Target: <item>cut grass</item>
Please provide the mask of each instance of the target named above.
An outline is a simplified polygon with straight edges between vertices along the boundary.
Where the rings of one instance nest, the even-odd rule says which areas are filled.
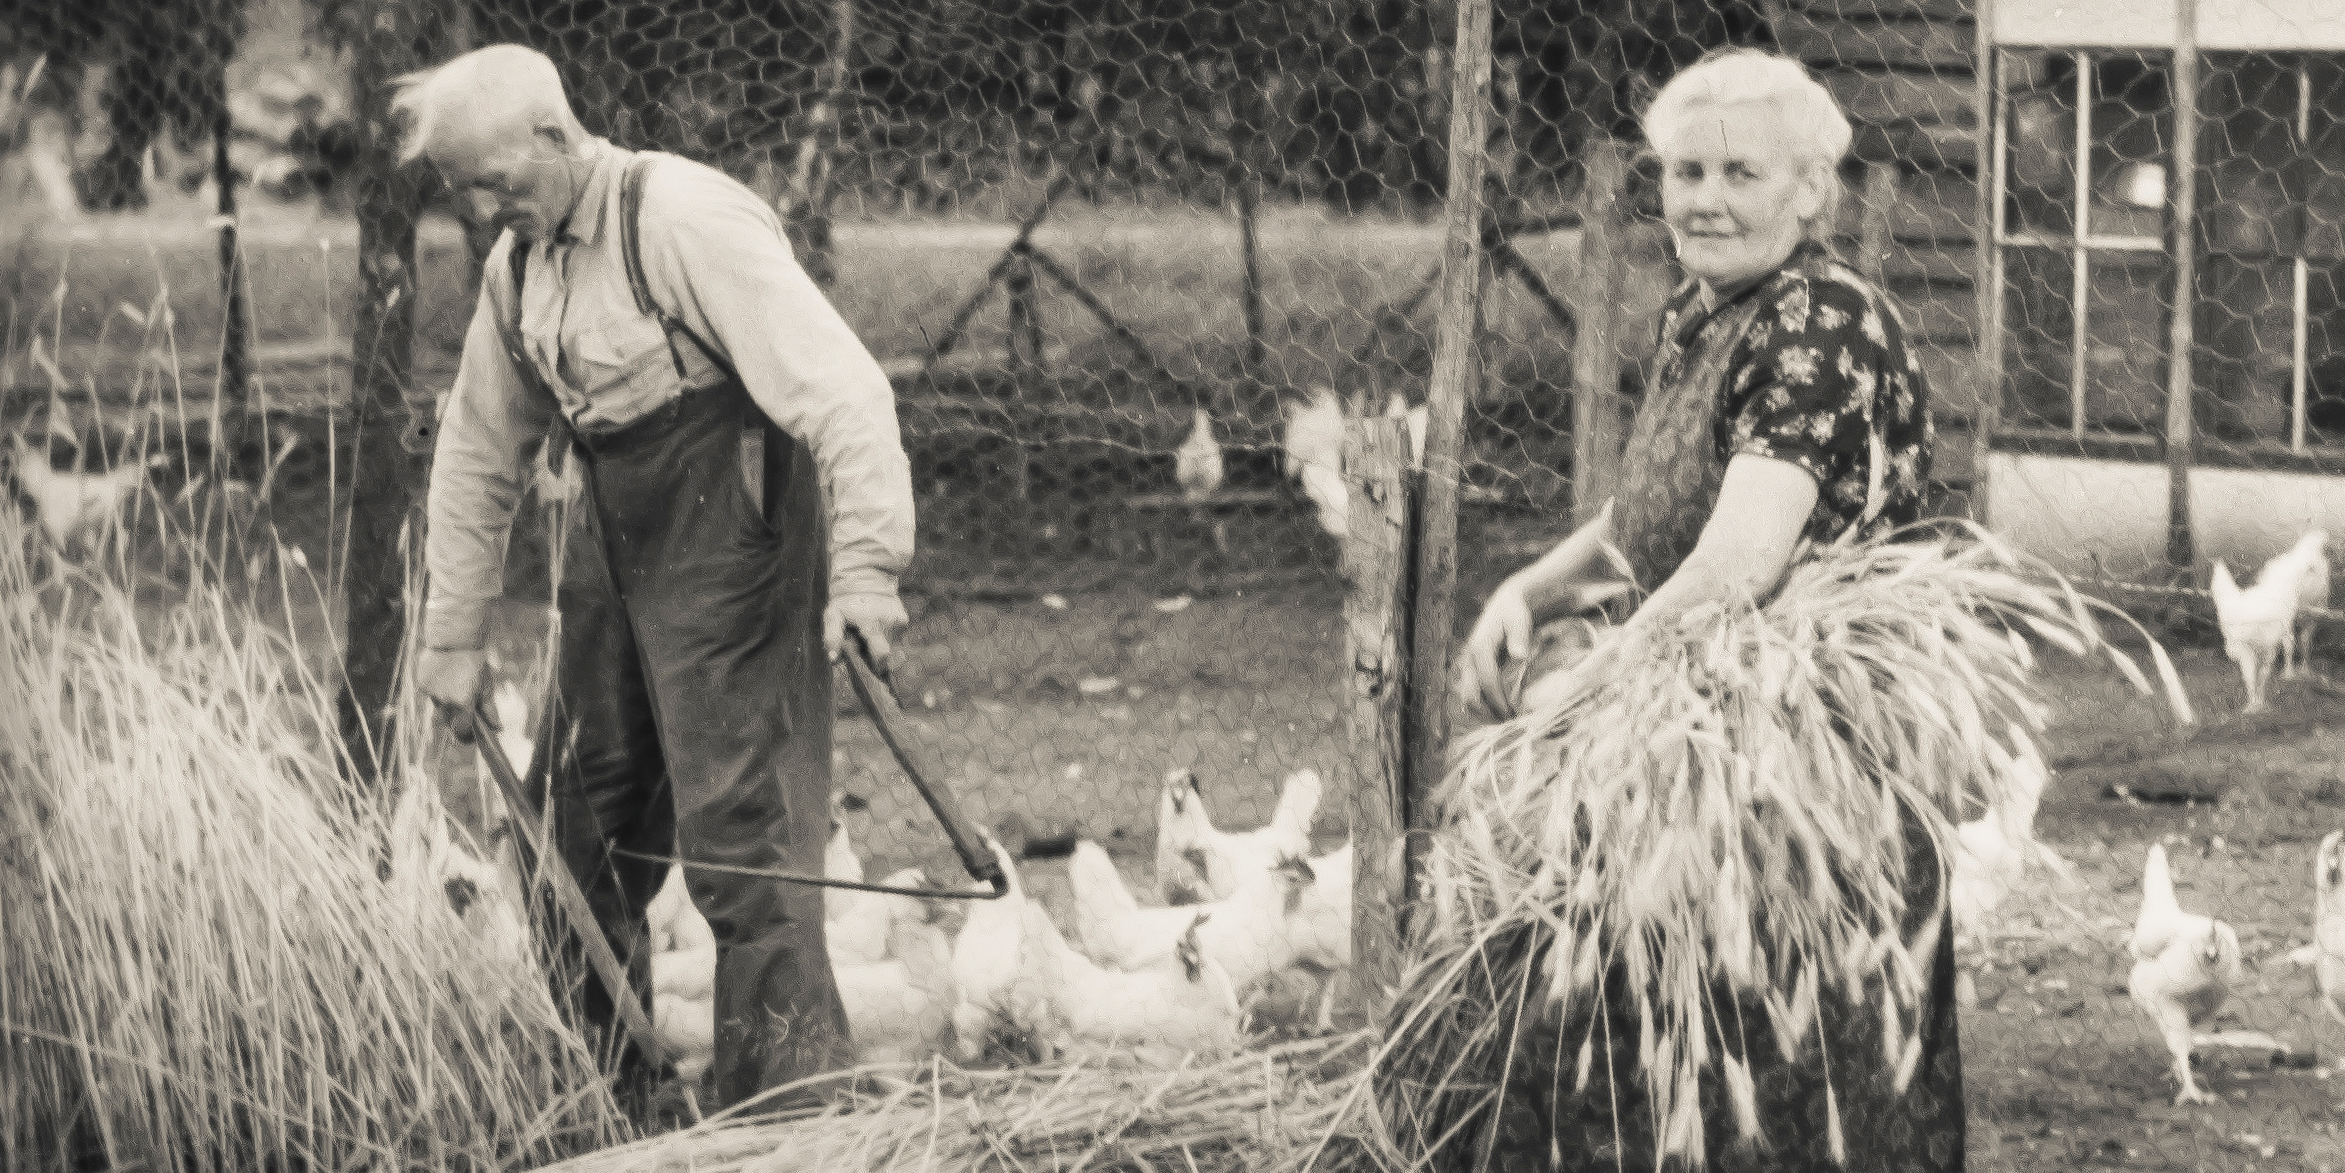
[[[490,970],[435,885],[386,868],[386,810],[349,784],[336,728],[335,683],[310,674],[295,646],[225,577],[218,558],[196,558],[184,581],[141,584],[125,566],[69,561],[42,546],[10,508],[0,511],[0,696],[0,842],[0,1089],[0,1163],[11,1169],[53,1170],[96,1155],[116,1169],[227,1170],[319,1168],[498,1169],[529,1165],[624,1138],[624,1129],[593,1059],[561,1022],[545,990]],[[264,569],[283,602],[316,588],[294,561],[269,554],[236,569]]]

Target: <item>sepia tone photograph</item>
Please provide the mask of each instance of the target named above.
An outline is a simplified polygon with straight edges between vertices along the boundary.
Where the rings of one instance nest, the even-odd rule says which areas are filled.
[[[30,1173],[2010,1173],[2345,1169],[2345,621],[2328,534],[2345,534],[2345,4],[2335,0],[0,0],[0,1169]]]

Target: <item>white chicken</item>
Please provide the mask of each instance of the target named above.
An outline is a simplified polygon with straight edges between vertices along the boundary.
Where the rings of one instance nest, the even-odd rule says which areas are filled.
[[[1316,880],[1311,865],[1298,857],[1288,857],[1258,876],[1246,878],[1236,896],[1211,903],[1176,907],[1140,907],[1111,859],[1095,842],[1079,840],[1069,866],[1077,932],[1084,954],[1108,968],[1127,971],[1144,968],[1174,955],[1179,941],[1194,928],[1202,955],[1220,964],[1229,981],[1240,990],[1297,960],[1297,943],[1287,921]]]
[[[1352,893],[1355,863],[1353,845],[1348,841],[1342,848],[1307,861],[1316,881],[1303,891],[1289,917],[1289,932],[1294,938],[1298,961],[1332,971],[1348,968],[1352,960]]]
[[[1192,501],[1208,498],[1220,488],[1224,479],[1224,459],[1222,450],[1214,438],[1211,415],[1201,404],[1194,409],[1194,420],[1191,432],[1176,451],[1176,479],[1185,496]]]
[[[1020,902],[1022,938],[1013,1002],[1031,1010],[1044,1055],[1053,1057],[1101,1048],[1130,1050],[1144,1062],[1168,1066],[1185,1056],[1216,1057],[1239,1045],[1241,1009],[1231,977],[1205,953],[1198,937],[1212,914],[1199,911],[1175,945],[1174,956],[1129,973],[1103,968],[1071,948],[1043,908],[1036,904]]]
[[[1169,771],[1159,802],[1156,860],[1160,896],[1170,905],[1236,896],[1243,879],[1275,866],[1282,857],[1307,855],[1310,845],[1310,832],[1323,786],[1316,770],[1300,770],[1284,779],[1277,806],[1267,825],[1250,831],[1223,832],[1213,826],[1197,777],[1188,769]]]
[[[910,896],[853,890],[829,889],[825,892],[842,898],[835,904],[826,904],[825,932],[828,954],[834,967],[879,962],[892,955],[887,951],[896,924],[908,918],[919,922],[926,919],[925,905],[920,899]],[[909,867],[881,879],[883,886],[918,889],[927,883],[924,871]]]
[[[1033,1032],[1039,1008],[1017,1000],[1025,894],[1015,864],[1006,850],[989,836],[986,843],[1009,879],[1009,892],[998,898],[972,901],[962,928],[954,943],[951,967],[956,999],[951,1015],[956,1057],[965,1062],[977,1062],[995,1040],[1010,1041]]]
[[[1428,405],[1408,406],[1404,395],[1396,392],[1389,402],[1386,413],[1387,417],[1404,421],[1409,434],[1412,468],[1422,469],[1429,418]]]
[[[859,1064],[916,1063],[942,1051],[955,1004],[951,945],[941,930],[929,921],[927,905],[903,898],[881,910],[887,916],[885,958],[868,963],[837,965],[834,971]]]
[[[864,866],[854,847],[845,817],[849,807],[847,797],[841,792],[832,795],[832,834],[826,845],[824,860],[824,876],[829,879],[861,882],[865,880]],[[835,920],[849,904],[850,889],[825,888],[824,897],[826,922]]]
[[[683,869],[671,867],[667,879],[647,908],[650,935],[653,1032],[672,1063],[696,1118],[698,1114],[696,1087],[714,1059],[714,988],[716,944],[713,932],[688,895]]]
[[[1348,535],[1348,492],[1342,474],[1345,414],[1340,400],[1334,389],[1321,385],[1313,386],[1308,405],[1286,404],[1285,432],[1281,444],[1281,467],[1283,475],[1299,481],[1306,495],[1315,505],[1317,518],[1323,529],[1340,540]]]
[[[443,900],[480,948],[472,954],[483,963],[483,976],[490,986],[533,981],[539,969],[520,886],[507,875],[513,871],[509,836],[501,841],[503,851],[480,854],[456,840],[435,782],[427,780],[407,788],[394,810],[390,827],[392,873]]]
[[[2247,692],[2246,713],[2265,710],[2264,688],[2275,666],[2289,676],[2299,611],[2308,583],[2316,573],[2326,590],[2325,532],[2317,529],[2304,534],[2295,545],[2268,561],[2251,587],[2239,588],[2225,563],[2216,561],[2210,588],[2226,653],[2240,668]]]
[[[2022,881],[2031,862],[2043,862],[2057,871],[2068,872],[2064,861],[2034,837],[2033,824],[2050,773],[2029,736],[2014,726],[2010,735],[2019,752],[2011,755],[1992,742],[1990,752],[2007,778],[2009,802],[1989,807],[1980,818],[1958,825],[1950,898],[1956,931],[1964,938],[1974,938],[1997,907]]]
[[[2142,884],[2143,898],[2129,950],[2135,959],[2129,979],[2130,997],[2151,1017],[2173,1059],[2173,1072],[2180,1086],[2174,1103],[2213,1103],[2215,1098],[2198,1087],[2191,1071],[2191,1054],[2198,1045],[2251,1046],[2280,1051],[2287,1049],[2260,1031],[2204,1032],[2243,977],[2242,953],[2235,930],[2224,922],[2181,910],[2176,899],[2163,844],[2150,846]]]
[[[2324,837],[2316,854],[2314,873],[2316,897],[2316,915],[2312,962],[2323,1005],[2331,1016],[2345,1023],[2345,851],[2345,832],[2332,831]]]
[[[15,452],[9,468],[12,481],[34,504],[38,522],[56,548],[66,549],[93,530],[103,533],[118,522],[123,502],[137,485],[143,482],[149,470],[167,462],[159,453],[140,463],[126,463],[101,472],[59,471],[52,466],[45,441],[39,449],[27,444],[22,433],[11,437]]]
[[[653,1029],[674,1064],[693,1111],[698,1114],[696,1086],[713,1061],[715,940],[712,930],[690,897],[683,869],[671,866],[660,890],[647,905],[648,945],[652,955]],[[824,873],[827,878],[863,880],[862,866],[842,824],[836,825],[825,852]],[[826,888],[826,923],[834,906],[827,899],[842,890]]]
[[[2311,638],[2319,617],[2308,613],[2328,610],[2331,598],[2331,566],[2325,550],[2326,531],[2316,529],[2306,534],[2299,542],[2311,542],[2316,546],[2312,556],[2306,560],[2297,603],[2297,623],[2292,631],[2291,646],[2295,658],[2294,673],[2307,671],[2311,647]],[[2284,664],[2283,675],[2293,675]]]

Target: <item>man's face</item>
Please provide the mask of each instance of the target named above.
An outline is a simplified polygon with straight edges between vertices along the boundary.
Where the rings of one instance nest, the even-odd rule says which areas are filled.
[[[556,127],[481,129],[460,128],[441,136],[428,153],[467,218],[494,231],[510,227],[522,240],[544,241],[569,214],[579,195],[573,143]]]

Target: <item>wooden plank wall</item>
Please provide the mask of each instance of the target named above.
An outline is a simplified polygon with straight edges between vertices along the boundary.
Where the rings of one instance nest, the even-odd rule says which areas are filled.
[[[1977,372],[1977,315],[1973,279],[1979,268],[1975,197],[1979,161],[1975,157],[1975,10],[1973,0],[1781,0],[1773,14],[1778,46],[1816,70],[1856,125],[1855,162],[1850,169],[1841,221],[1842,249],[1854,259],[1863,238],[1865,164],[1890,164],[1893,183],[1874,187],[1889,194],[1880,271],[1922,350],[1942,431],[1939,478],[1961,487],[1968,479],[1969,445],[1959,432],[1966,427],[1983,389]]]

